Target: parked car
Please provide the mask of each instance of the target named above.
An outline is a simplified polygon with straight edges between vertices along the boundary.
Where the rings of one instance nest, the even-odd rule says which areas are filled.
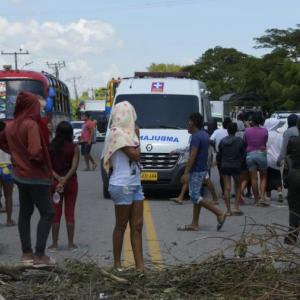
[[[80,138],[82,130],[82,127],[84,123],[83,121],[71,121],[71,124],[73,128],[73,138],[74,136],[73,140],[75,143],[79,143]]]

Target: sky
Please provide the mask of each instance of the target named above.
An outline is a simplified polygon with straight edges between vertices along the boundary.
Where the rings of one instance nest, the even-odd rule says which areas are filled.
[[[45,62],[53,63],[64,60],[67,66],[61,70],[60,76],[68,85],[73,92],[71,77],[77,77],[79,91],[104,86],[111,77],[132,77],[135,71],[144,71],[152,63],[173,63],[183,65],[191,64],[208,49],[216,46],[231,47],[252,55],[260,56],[271,50],[254,49],[255,42],[252,38],[262,36],[266,29],[295,27],[300,21],[300,0],[84,0],[52,0],[48,1],[34,0],[0,0],[0,51],[15,51],[21,48],[29,51],[30,55],[19,56],[19,67],[31,63],[26,69],[51,71]],[[14,63],[13,57],[0,55],[0,65]]]

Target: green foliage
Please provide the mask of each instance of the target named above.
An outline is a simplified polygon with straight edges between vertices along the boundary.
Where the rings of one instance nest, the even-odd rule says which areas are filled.
[[[167,64],[161,63],[157,64],[153,63],[146,69],[150,72],[178,72],[182,70],[182,66],[174,64]]]
[[[261,37],[253,39],[257,42],[256,48],[270,48],[276,51],[280,50],[286,53],[286,56],[294,61],[298,61],[300,57],[300,25],[298,24],[296,28],[280,29],[276,29],[274,28],[266,30],[266,34]]]
[[[280,109],[300,110],[300,62],[300,24],[294,29],[290,28],[285,30],[277,29],[271,29],[267,30],[265,35],[255,39],[257,44],[256,48],[270,48],[272,51],[260,58],[248,55],[233,48],[223,48],[219,46],[209,49],[198,58],[194,65],[186,66],[181,68],[182,71],[187,71],[191,73],[191,77],[202,81],[206,83],[214,100],[225,94],[231,93],[246,94],[251,93],[256,95],[264,101],[260,104],[266,109],[272,111]]]

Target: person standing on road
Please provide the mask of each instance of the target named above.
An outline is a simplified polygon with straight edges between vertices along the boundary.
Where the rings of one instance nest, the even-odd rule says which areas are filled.
[[[37,266],[50,265],[56,263],[53,259],[45,255],[45,249],[47,240],[51,227],[54,212],[50,198],[50,186],[52,178],[52,169],[47,146],[39,126],[40,117],[40,104],[36,95],[28,92],[21,92],[17,97],[14,115],[15,119],[7,124],[5,129],[0,136],[0,148],[6,152],[11,154],[13,165],[13,176],[19,190],[19,195],[20,207],[18,225],[23,254],[22,259],[22,263],[27,264],[32,263]],[[31,237],[30,222],[34,209],[35,205],[40,213],[40,219],[37,228],[37,237],[35,251],[34,255],[31,245]]]
[[[117,270],[121,270],[121,255],[124,235],[128,222],[130,226],[131,243],[135,261],[136,269],[142,271],[144,270],[144,262],[142,244],[143,210],[143,204],[144,196],[141,184],[139,160],[140,162],[140,150],[139,133],[135,123],[137,118],[135,110],[129,102],[125,101],[114,106],[112,113],[112,123],[106,146],[104,152],[104,168],[108,174],[112,169],[112,173],[109,180],[109,192],[115,204],[115,213],[116,221],[113,233],[113,244],[114,266]]]
[[[210,137],[210,143],[214,146],[216,153],[216,158],[217,166],[219,174],[220,180],[220,184],[222,191],[223,196],[224,194],[224,184],[222,175],[221,170],[221,161],[219,151],[219,145],[222,139],[228,135],[227,128],[228,130],[228,126],[231,122],[231,120],[228,116],[227,118],[225,118],[222,125],[223,125],[223,128],[220,128],[216,129]]]
[[[182,184],[189,184],[189,191],[191,200],[193,203],[193,219],[191,225],[184,225],[179,227],[178,230],[196,231],[199,230],[199,219],[201,208],[204,207],[216,215],[217,219],[217,230],[220,230],[225,221],[226,215],[218,208],[212,204],[206,199],[204,199],[201,193],[202,187],[208,172],[207,163],[208,159],[209,135],[203,129],[203,117],[200,113],[195,113],[190,116],[188,127],[188,132],[192,135],[190,143],[190,154],[184,174],[182,178]]]
[[[282,191],[283,189],[282,184],[281,167],[277,167],[277,159],[280,153],[283,138],[281,133],[276,130],[282,126],[281,120],[274,118],[270,118],[265,120],[264,126],[268,131],[267,154],[268,167],[267,174],[267,186],[266,190],[267,198],[270,199],[272,190],[276,190],[278,193],[278,201],[283,203],[283,198]]]
[[[53,168],[54,183],[52,187],[52,193],[54,194],[57,192],[61,199],[53,199],[53,203],[55,211],[55,214],[52,226],[52,232],[53,244],[48,249],[52,251],[56,251],[58,246],[58,240],[60,224],[62,213],[63,203],[64,201],[64,209],[66,221],[68,240],[68,249],[72,251],[77,249],[77,247],[74,243],[74,235],[75,223],[74,218],[75,206],[78,190],[78,184],[76,172],[78,166],[80,155],[78,146],[73,143],[73,128],[69,122],[63,121],[56,126],[56,135],[50,145],[50,156]]]
[[[288,179],[288,193],[289,215],[289,233],[284,242],[287,244],[297,244],[298,236],[300,228],[300,203],[299,199],[300,191],[300,135],[290,137],[287,147],[287,156],[289,168]],[[297,127],[300,133],[300,119],[297,122]]]
[[[288,129],[284,132],[281,147],[280,154],[278,157],[277,162],[277,166],[281,167],[286,156],[287,147],[290,137],[299,135],[299,131],[297,127],[298,116],[295,114],[290,114],[287,119],[288,127]]]
[[[95,127],[94,123],[90,118],[90,116],[88,112],[84,112],[82,115],[82,119],[84,122],[80,139],[81,147],[81,153],[84,157],[86,165],[86,167],[85,171],[90,171],[90,161],[92,164],[92,170],[94,170],[97,168],[97,164],[91,155],[91,152],[94,135]]]
[[[244,179],[244,173],[246,168],[245,163],[245,158],[246,154],[245,149],[245,144],[243,140],[239,137],[235,136],[237,129],[237,123],[230,123],[228,126],[228,136],[222,139],[219,145],[219,150],[221,162],[221,170],[223,178],[224,184],[224,196],[225,202],[227,209],[227,216],[236,215],[243,215],[243,213],[239,207],[240,203],[241,189],[242,183]],[[231,176],[234,180],[235,188],[235,209],[232,213],[231,208],[230,198],[231,194]]]
[[[261,116],[258,114],[254,114],[252,118],[252,127],[246,128],[245,133],[245,140],[247,148],[246,149],[247,153],[246,160],[248,170],[250,174],[251,184],[254,196],[255,203],[256,205],[265,206],[269,205],[265,198],[267,179],[267,170],[268,166],[267,161],[267,154],[266,150],[268,138],[268,133],[267,129],[260,126],[261,122]],[[259,200],[258,180],[257,171],[260,175],[260,194],[261,200]]]
[[[0,189],[3,189],[3,192],[5,200],[5,208],[7,216],[7,220],[6,225],[9,226],[14,226],[16,225],[13,219],[12,220],[13,200],[13,188],[14,186],[12,174],[12,165],[10,157],[8,154],[1,150],[0,151]]]

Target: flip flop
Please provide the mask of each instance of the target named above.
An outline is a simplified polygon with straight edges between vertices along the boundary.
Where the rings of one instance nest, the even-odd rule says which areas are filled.
[[[14,221],[10,221],[12,222],[6,223],[7,228],[8,227],[11,227],[16,226],[16,222]]]
[[[238,210],[236,211],[235,211],[231,214],[234,216],[241,216],[245,214],[241,211],[239,210]]]
[[[182,205],[183,205],[183,201],[181,201],[175,198],[171,199],[170,200],[177,204]]]
[[[221,230],[221,229],[223,226],[225,222],[227,215],[225,214],[227,213],[223,214],[223,220],[220,220],[218,217],[217,221],[218,221],[217,227],[217,231]]]
[[[271,205],[269,203],[264,201],[261,201],[257,203],[257,206],[263,207],[267,207]]]
[[[198,231],[200,230],[198,226],[198,228],[193,227],[190,225],[182,225],[177,227],[177,231]]]

